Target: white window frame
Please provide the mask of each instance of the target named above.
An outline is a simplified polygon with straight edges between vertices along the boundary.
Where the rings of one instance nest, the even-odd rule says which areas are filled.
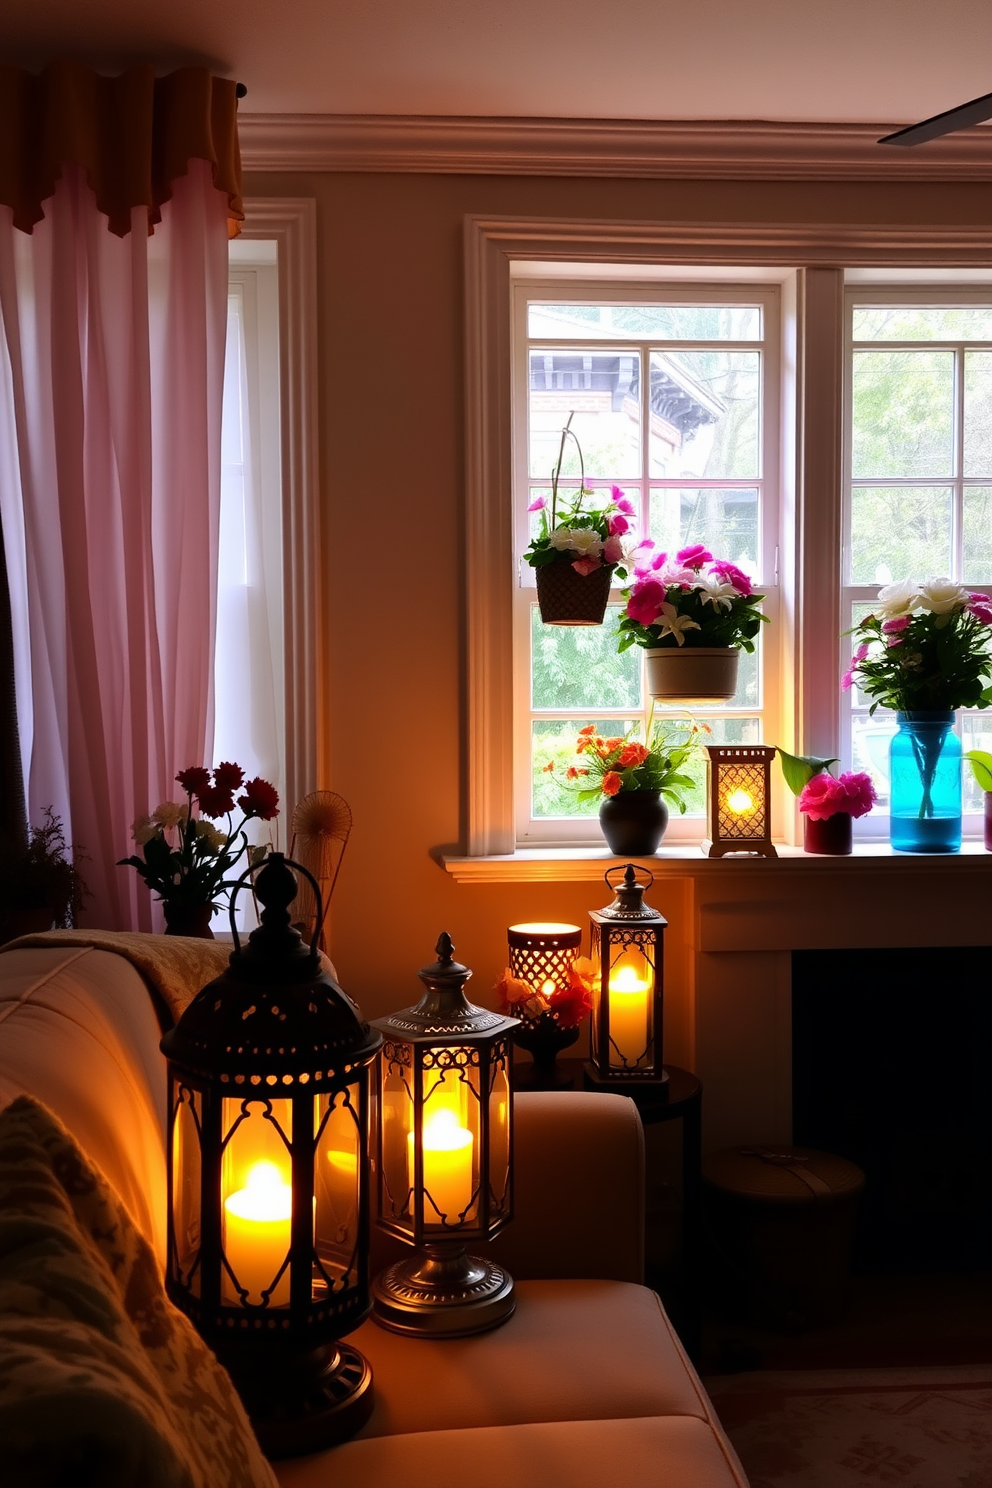
[[[696,710],[699,723],[710,718],[759,717],[762,741],[778,739],[778,704],[781,692],[778,574],[780,545],[781,381],[781,295],[778,283],[736,281],[732,270],[706,279],[656,276],[647,282],[621,270],[615,279],[582,279],[561,266],[552,278],[544,265],[533,276],[514,273],[512,292],[513,418],[514,436],[514,547],[517,558],[513,591],[515,840],[518,846],[579,845],[603,848],[597,817],[535,819],[531,814],[531,620],[536,601],[535,571],[520,557],[529,540],[525,494],[531,481],[528,454],[529,404],[528,305],[556,299],[570,303],[613,304],[757,305],[762,309],[762,338],[733,344],[728,349],[762,353],[760,457],[759,472],[751,483],[760,490],[759,589],[767,596],[763,609],[771,622],[760,637],[762,674],[760,699],[756,708]],[[646,408],[650,379],[640,382],[642,467],[637,476],[620,482],[634,499],[646,533],[651,489],[695,485],[697,481],[645,477],[649,437]],[[648,347],[672,350],[723,348],[723,341],[661,341],[656,336],[623,340],[611,338],[587,339],[581,350],[608,355],[634,347],[647,357]],[[673,810],[666,833],[666,843],[699,843],[707,831],[704,815],[682,818]],[[629,718],[634,709],[585,709],[587,718]],[[645,719],[647,706],[642,648],[634,648],[641,665]],[[610,603],[622,603],[619,587],[613,588]]]
[[[497,873],[508,880],[562,876],[561,860],[516,853],[512,770],[513,656],[512,646],[511,265],[582,263],[589,278],[620,262],[646,275],[678,265],[701,276],[715,267],[743,266],[782,282],[784,322],[794,306],[794,337],[783,336],[783,376],[794,370],[800,393],[795,428],[783,427],[781,599],[780,641],[786,682],[781,691],[780,737],[772,741],[802,754],[836,755],[841,728],[838,689],[823,680],[839,676],[841,512],[844,348],[842,308],[845,264],[881,269],[988,267],[987,228],[980,226],[783,223],[557,221],[469,216],[465,222],[466,310],[466,787],[463,844],[469,858],[502,859]],[[778,796],[773,817],[787,842],[801,841],[799,814]]]
[[[949,270],[942,272],[892,274],[883,281],[878,275],[847,273],[844,296],[844,402],[841,595],[842,630],[849,629],[851,605],[875,600],[879,585],[858,585],[850,581],[852,553],[853,487],[863,482],[854,480],[852,448],[853,420],[853,358],[855,347],[871,349],[914,348],[941,350],[975,349],[992,352],[992,341],[941,341],[855,342],[853,335],[853,311],[855,306],[879,305],[982,305],[992,308],[992,272]],[[952,568],[957,572],[961,554],[961,506],[964,487],[969,483],[989,485],[989,480],[973,479],[963,474],[963,424],[960,416],[963,391],[958,381],[963,372],[956,368],[953,433],[954,445],[954,475],[930,478],[930,485],[949,486],[954,490],[952,521]],[[845,768],[852,768],[852,694],[842,694],[838,750]],[[854,824],[857,839],[867,841],[888,838],[888,812],[878,808]],[[983,816],[977,812],[965,812],[962,824],[964,838],[982,836]],[[844,637],[841,649],[841,670],[846,669],[851,651],[850,637]],[[992,593],[992,575],[987,583],[974,582],[974,588]],[[896,487],[904,483],[895,477],[886,483]],[[954,730],[961,735],[960,713]],[[893,578],[912,577],[893,573]]]

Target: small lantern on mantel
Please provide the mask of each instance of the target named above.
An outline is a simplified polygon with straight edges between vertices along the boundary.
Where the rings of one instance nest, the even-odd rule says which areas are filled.
[[[734,853],[748,853],[771,857],[778,856],[771,839],[771,798],[770,769],[776,750],[773,746],[751,745],[708,745],[707,750],[707,812],[710,837],[701,844],[704,856],[719,857]]]
[[[377,1142],[378,1222],[383,1230],[417,1247],[411,1257],[384,1270],[373,1282],[373,1316],[385,1329],[415,1336],[466,1336],[496,1327],[514,1312],[513,1280],[500,1266],[467,1253],[466,1246],[491,1241],[512,1218],[512,1034],[519,1020],[471,1005],[463,992],[472,971],[453,960],[453,942],[445,932],[436,943],[437,961],[418,972],[426,990],[419,1004],[372,1023],[385,1039],[379,1062],[379,1118]]]
[[[593,1000],[590,1062],[586,1070],[587,1083],[619,1089],[634,1083],[665,1084],[669,1078],[663,1064],[663,933],[668,921],[656,910],[644,903],[644,893],[654,880],[648,869],[629,863],[622,869],[612,868],[603,876],[617,897],[603,910],[591,911],[590,953],[593,964]],[[615,886],[611,876],[622,871],[623,882]],[[638,883],[637,874],[647,874],[647,883]]]
[[[266,1455],[280,1458],[315,1451],[353,1435],[369,1416],[373,1405],[371,1368],[358,1350],[337,1341],[357,1327],[371,1309],[368,1270],[370,1178],[370,1068],[382,1041],[340,987],[321,968],[315,937],[308,948],[290,924],[289,906],[298,892],[291,866],[309,877],[320,909],[320,889],[304,868],[272,852],[253,883],[262,907],[260,924],[242,948],[230,909],[235,945],[227,971],[198,994],[160,1046],[168,1059],[169,1123],[167,1292],[230,1371]]]

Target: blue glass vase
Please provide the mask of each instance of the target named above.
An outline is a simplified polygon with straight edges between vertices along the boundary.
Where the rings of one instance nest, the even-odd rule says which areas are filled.
[[[954,713],[950,710],[897,712],[897,730],[890,744],[890,837],[893,848],[901,851],[923,853],[947,853],[960,851],[962,832],[962,799],[961,742],[953,732]]]

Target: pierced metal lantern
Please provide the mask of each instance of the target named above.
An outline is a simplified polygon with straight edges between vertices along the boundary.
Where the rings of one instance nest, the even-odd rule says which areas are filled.
[[[321,967],[315,936],[308,948],[291,924],[288,909],[298,890],[291,866],[281,853],[272,853],[255,879],[254,892],[263,906],[259,926],[242,947],[231,913],[235,944],[227,971],[200,992],[160,1045],[169,1060],[168,1293],[230,1371],[266,1453],[275,1458],[313,1451],[353,1435],[373,1409],[371,1369],[360,1352],[336,1341],[357,1327],[370,1311],[368,1264],[370,1177],[369,1132],[370,1066],[382,1042],[344,991]]]
[[[509,971],[514,977],[528,982],[537,991],[547,996],[554,992],[567,989],[570,984],[570,973],[581,943],[582,933],[580,927],[562,923],[542,923],[521,923],[507,929]]]
[[[707,812],[710,836],[702,845],[704,855],[712,858],[740,852],[773,857],[778,855],[771,841],[771,798],[770,769],[776,750],[771,746],[749,745],[707,745]]]
[[[665,1084],[669,1077],[663,1066],[663,935],[667,923],[663,915],[643,902],[644,891],[654,880],[649,870],[630,863],[622,869],[612,868],[603,876],[617,897],[603,910],[591,911],[590,953],[594,968],[591,1037],[591,1059],[585,1074],[588,1083],[619,1088],[635,1083]],[[623,882],[614,887],[611,876],[622,871]],[[647,874],[647,883],[638,883],[637,873]]]
[[[413,1256],[386,1269],[373,1281],[374,1319],[391,1331],[422,1336],[462,1336],[488,1330],[505,1321],[514,1311],[513,1280],[501,1267],[467,1253],[466,1245],[489,1242],[512,1218],[512,1033],[519,1021],[472,1005],[463,992],[472,971],[453,960],[451,938],[444,932],[437,942],[438,961],[418,972],[426,990],[418,1005],[372,1023],[385,1039],[379,1061],[379,1115],[377,1141],[378,1223],[383,1230],[417,1247]]]

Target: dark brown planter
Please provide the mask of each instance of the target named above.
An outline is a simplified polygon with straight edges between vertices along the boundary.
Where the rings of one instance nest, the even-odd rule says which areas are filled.
[[[804,851],[808,853],[827,855],[850,855],[853,849],[853,819],[849,813],[839,812],[827,818],[818,820],[804,815]]]
[[[536,569],[536,581],[542,622],[547,625],[578,626],[601,625],[604,620],[615,565],[604,565],[587,575],[580,574],[572,566],[572,560],[565,554],[550,563]]]
[[[213,909],[212,905],[172,903],[163,899],[163,909],[166,922],[166,935],[211,939],[215,938],[210,925]]]
[[[608,846],[615,855],[640,857],[652,855],[656,852],[669,821],[669,808],[657,790],[621,791],[616,795],[603,801],[599,809],[600,824]]]

